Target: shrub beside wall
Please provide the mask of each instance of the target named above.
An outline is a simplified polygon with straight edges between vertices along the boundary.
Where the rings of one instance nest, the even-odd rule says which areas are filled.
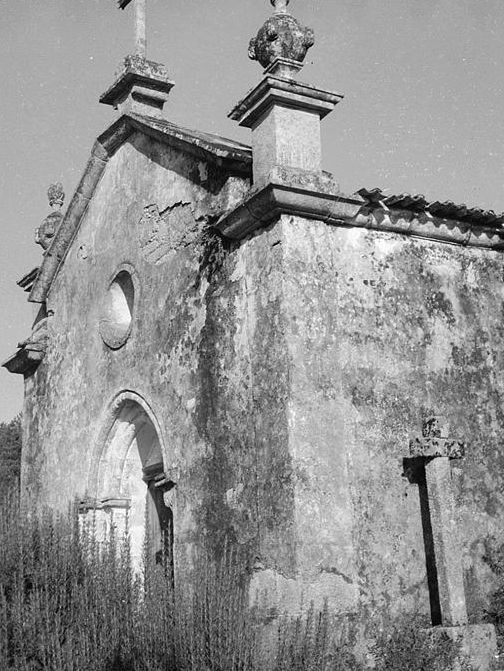
[[[20,473],[21,453],[21,415],[18,415],[9,422],[0,422],[0,498],[4,497],[13,486],[16,487],[19,480]]]
[[[77,515],[31,514],[20,509],[16,496],[11,493],[0,507],[0,671],[363,671],[364,667],[355,659],[349,643],[338,643],[337,623],[325,608],[321,613],[311,609],[302,618],[283,617],[273,626],[270,649],[264,650],[262,610],[259,605],[249,608],[247,587],[241,567],[230,552],[225,552],[223,560],[217,565],[202,559],[194,566],[178,558],[175,587],[170,566],[154,564],[146,547],[144,572],[140,577],[132,570],[127,539],[111,536],[102,543],[96,542],[93,527],[81,528]],[[447,671],[451,660],[458,652],[452,642],[436,643],[420,636],[418,628],[400,625],[377,640],[374,650],[377,671]],[[182,576],[193,573],[190,583]]]

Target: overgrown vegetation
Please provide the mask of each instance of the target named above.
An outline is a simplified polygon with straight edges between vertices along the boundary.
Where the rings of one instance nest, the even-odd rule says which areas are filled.
[[[486,611],[486,620],[495,626],[498,650],[501,657],[504,657],[504,584],[501,584],[493,593],[491,596],[489,605]]]
[[[398,622],[388,631],[383,633],[378,637],[373,650],[376,662],[375,671],[435,671],[445,671],[452,668],[454,659],[460,658],[460,644],[450,639],[446,632],[440,632],[422,627],[420,622],[414,618],[409,621]],[[471,671],[471,667],[464,659],[459,659],[459,671]]]
[[[229,253],[230,246],[230,242],[223,237],[213,226],[209,225],[203,231],[199,240],[201,247],[199,259],[200,267],[200,274],[198,280],[198,284],[201,280],[201,275],[206,274],[207,280],[211,283],[221,270]]]
[[[19,479],[20,472],[21,450],[21,415],[18,415],[9,422],[0,422],[0,498],[3,498],[11,487],[16,485]]]
[[[488,537],[485,542],[485,553],[483,559],[495,575],[497,579],[497,587],[491,595],[490,600],[485,612],[485,620],[495,625],[498,651],[500,659],[504,659],[504,544],[498,543],[495,537]]]
[[[335,624],[326,608],[319,612],[312,608],[302,617],[293,619],[286,616],[266,625],[259,606],[249,608],[247,586],[233,552],[224,552],[223,560],[216,566],[209,562],[188,560],[177,568],[177,581],[173,587],[171,567],[151,561],[147,543],[144,573],[139,577],[132,568],[127,539],[116,539],[113,533],[98,543],[93,525],[83,526],[76,515],[31,514],[21,509],[12,494],[0,509],[0,671],[363,671],[349,647],[335,640]],[[378,642],[374,651],[378,670],[436,671],[449,668],[450,656],[458,653],[451,642],[439,645],[425,639],[421,642],[415,630],[398,628]],[[179,573],[192,572],[192,582],[185,581]]]

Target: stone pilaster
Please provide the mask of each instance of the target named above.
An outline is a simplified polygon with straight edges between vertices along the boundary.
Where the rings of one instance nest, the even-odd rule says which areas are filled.
[[[266,183],[269,174],[277,165],[320,173],[322,169],[322,155],[320,122],[334,107],[342,99],[341,95],[295,81],[292,77],[303,65],[288,59],[278,58],[267,68],[261,81],[230,113],[230,117],[242,126],[250,128],[252,132],[253,174],[254,184]]]

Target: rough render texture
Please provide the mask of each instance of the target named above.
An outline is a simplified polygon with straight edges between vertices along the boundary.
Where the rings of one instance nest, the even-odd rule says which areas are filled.
[[[501,253],[404,237],[399,234],[339,227],[284,216],[275,225],[229,247],[203,232],[211,216],[236,204],[249,186],[243,178],[225,177],[214,168],[137,134],[111,159],[48,298],[48,309],[54,311],[47,355],[35,374],[27,379],[23,486],[33,496],[60,507],[76,494],[93,493],[93,465],[99,456],[102,427],[112,400],[121,390],[132,390],[145,398],[160,424],[166,465],[180,468],[175,498],[175,531],[178,544],[204,544],[217,553],[225,536],[246,550],[254,588],[269,588],[274,604],[296,610],[302,592],[340,612],[358,613],[361,622],[406,611],[428,614],[429,607],[418,488],[402,474],[410,440],[420,433],[423,414],[431,411],[448,417],[454,434],[469,445],[465,458],[451,466],[462,539],[466,594],[470,622],[478,621],[496,580],[483,555],[504,541],[501,522],[504,510],[501,428],[504,422],[502,403],[504,264]],[[135,268],[139,288],[131,337],[116,352],[104,346],[98,328],[105,292],[116,268],[125,262]],[[150,238],[141,227],[160,218],[166,223],[153,228]],[[148,246],[162,244],[158,256]]]
[[[264,181],[272,169],[278,165],[291,167],[320,172],[322,160],[320,126],[320,118],[317,113],[275,105],[273,105],[254,127],[252,135],[254,182]]]
[[[213,217],[241,197],[248,185],[241,179],[224,175],[215,165],[203,163],[138,134],[111,159],[63,265],[52,286],[48,299],[48,309],[55,312],[50,324],[52,331],[47,356],[35,375],[27,380],[26,426],[27,436],[24,458],[24,485],[50,503],[62,504],[66,498],[92,489],[93,483],[87,481],[87,474],[100,446],[96,445],[103,421],[113,397],[123,389],[130,389],[145,397],[165,430],[164,441],[170,451],[166,460],[171,463],[179,453],[200,443],[191,420],[197,386],[199,345],[205,325],[207,283],[200,269],[200,258],[205,256],[203,245],[190,243]],[[116,269],[127,262],[136,269],[139,286],[131,337],[123,348],[113,352],[104,345],[99,333],[99,323],[107,289]],[[158,236],[152,226],[152,241],[158,237],[164,261],[147,252],[145,230],[140,226],[153,205],[174,223],[173,239],[180,240],[179,254],[171,253],[166,236]],[[178,229],[179,219],[188,224],[187,235],[180,237]],[[187,209],[192,211],[192,222],[188,222]],[[188,430],[172,431],[185,425]]]
[[[420,433],[422,417],[435,412],[449,418],[453,433],[469,445],[464,460],[452,462],[452,477],[462,538],[466,596],[470,623],[480,620],[495,578],[483,557],[504,540],[501,528],[504,500],[502,494],[501,441],[503,386],[498,373],[502,368],[504,258],[499,253],[406,238],[397,234],[327,226],[322,223],[293,219],[283,221],[285,330],[290,362],[289,441],[297,483],[295,492],[300,564],[341,577],[341,588],[350,599],[353,586],[360,611],[370,616],[407,610],[429,612],[418,488],[404,476],[403,457],[407,456],[409,439]]]

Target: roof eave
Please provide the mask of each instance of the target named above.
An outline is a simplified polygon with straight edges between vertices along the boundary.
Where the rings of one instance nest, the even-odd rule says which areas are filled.
[[[127,116],[133,129],[143,132],[147,135],[177,148],[182,148],[190,154],[200,158],[210,159],[219,164],[225,161],[229,170],[250,176],[252,167],[252,156],[251,149],[231,144],[227,144],[216,136],[210,142],[183,128],[171,125],[170,134],[158,128],[160,120],[152,118],[149,124],[141,115],[131,114]],[[106,142],[105,133],[97,139],[102,142]]]

